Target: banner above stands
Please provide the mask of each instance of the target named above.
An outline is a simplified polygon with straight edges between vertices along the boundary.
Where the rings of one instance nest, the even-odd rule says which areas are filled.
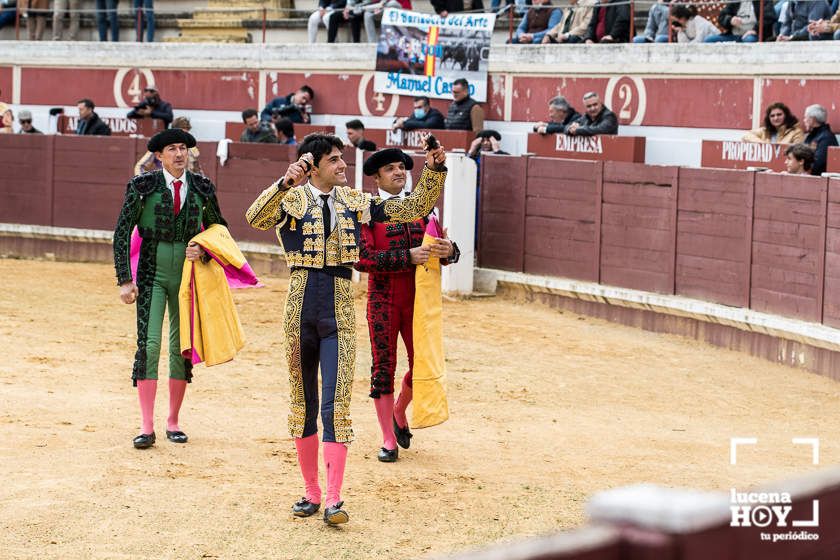
[[[380,38],[377,46],[376,69],[374,80],[374,91],[383,93],[446,99],[452,99],[452,81],[465,77],[470,85],[470,95],[476,100],[482,102],[487,101],[487,77],[489,65],[490,42],[495,21],[495,14],[454,14],[444,18],[437,16],[390,8],[386,8],[383,13]]]

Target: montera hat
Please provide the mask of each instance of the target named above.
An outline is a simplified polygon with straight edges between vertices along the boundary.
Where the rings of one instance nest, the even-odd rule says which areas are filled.
[[[192,135],[184,130],[170,128],[154,135],[148,142],[147,147],[150,152],[160,152],[167,146],[171,144],[184,143],[189,148],[196,147],[196,140]]]
[[[365,175],[370,176],[374,175],[382,167],[391,163],[404,162],[406,170],[410,170],[414,167],[413,159],[401,150],[396,148],[387,148],[376,152],[367,158],[363,165],[363,171]]]

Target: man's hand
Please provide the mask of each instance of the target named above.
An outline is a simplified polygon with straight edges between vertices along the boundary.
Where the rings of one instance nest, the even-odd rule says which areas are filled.
[[[565,133],[569,135],[575,135],[576,131],[579,127],[579,123],[575,122],[571,124],[566,128]]]
[[[468,150],[468,155],[472,156],[476,156],[480,152],[480,148],[484,138],[478,137],[472,141],[470,146]]]
[[[445,11],[440,12],[439,16],[442,18],[446,18],[449,14],[448,11],[444,10]]]
[[[403,128],[404,124],[407,119],[406,117],[398,117],[394,122],[392,126],[392,130],[395,130]]]
[[[424,264],[428,261],[431,251],[431,246],[425,245],[424,246],[416,247],[409,250],[411,260],[411,264],[417,265]]]
[[[522,43],[527,44],[532,42],[533,40],[533,35],[528,33],[522,33],[519,38],[519,42]]]
[[[203,248],[193,242],[190,242],[185,251],[185,255],[187,259],[191,261],[195,261],[199,259],[204,253]]]
[[[603,36],[600,42],[605,43],[610,43],[614,42],[614,38],[610,35],[607,35]]]
[[[743,24],[743,20],[741,17],[735,16],[730,19],[732,26],[740,26]]]
[[[500,141],[498,140],[494,137],[490,137],[490,141],[493,153],[500,151],[501,149]]]
[[[282,188],[292,188],[287,184],[290,178],[293,182],[292,187],[302,184],[307,180],[307,167],[299,160],[292,163],[289,167],[281,180]],[[312,158],[311,154],[306,153],[300,158],[302,159],[306,158],[311,164]]]
[[[350,15],[350,11],[349,7],[345,7],[343,11],[343,17],[345,20],[349,20]]]
[[[439,171],[443,169],[445,163],[446,157],[444,146],[440,145],[438,147],[428,152],[426,158],[426,164],[431,170]]]
[[[792,37],[788,36],[779,35],[776,40],[780,42],[786,42],[791,40],[791,38]]]
[[[135,303],[139,293],[138,289],[136,285],[133,281],[130,281],[120,285],[120,298],[123,303],[127,304],[131,304]]]
[[[535,128],[535,132],[539,134],[546,134],[547,132],[547,125],[543,124],[541,125],[540,125]]]
[[[450,257],[454,251],[453,243],[449,239],[443,238],[436,238],[431,246],[430,244],[431,250],[430,256],[437,257],[443,259]]]
[[[326,8],[322,7],[319,7],[319,14],[321,19],[323,19],[327,11]]]

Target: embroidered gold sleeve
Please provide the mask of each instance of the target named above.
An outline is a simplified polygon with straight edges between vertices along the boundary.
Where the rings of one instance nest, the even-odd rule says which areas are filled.
[[[263,230],[267,230],[273,227],[283,219],[283,213],[282,202],[289,192],[289,189],[281,187],[280,181],[277,181],[263,191],[251,205],[246,212],[246,219],[253,228]]]
[[[371,215],[371,221],[405,223],[427,216],[432,210],[442,191],[447,173],[446,170],[440,171],[434,171],[425,166],[415,188],[410,195],[404,198],[394,198],[384,201],[376,197],[370,203]]]

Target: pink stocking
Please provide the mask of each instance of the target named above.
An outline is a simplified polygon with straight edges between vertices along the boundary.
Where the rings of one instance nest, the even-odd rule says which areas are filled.
[[[326,506],[331,507],[341,501],[340,497],[341,485],[342,487],[348,449],[344,443],[330,442],[324,442],[324,459],[327,471],[327,483]]]
[[[410,372],[404,376],[400,393],[394,408],[394,417],[400,428],[408,427],[408,422],[406,414],[407,407],[411,401],[413,396],[412,381]]]
[[[153,426],[154,422],[154,405],[157,387],[157,379],[144,379],[137,381],[137,385],[141,412],[141,434],[151,434],[154,430]]]
[[[312,503],[318,504],[321,503],[321,489],[319,484],[318,465],[319,458],[318,455],[319,442],[317,433],[304,438],[295,438],[295,443],[297,451],[299,466],[304,480],[305,486],[306,498]]]
[[[173,432],[180,431],[179,424],[179,413],[185,394],[187,384],[186,380],[172,379],[170,377],[169,382],[170,403],[169,414],[167,422],[167,430]]]
[[[393,394],[382,394],[377,398],[373,398],[378,420],[383,436],[383,447],[389,450],[393,450],[397,448],[397,441],[394,433],[392,417],[394,413],[394,398]]]

